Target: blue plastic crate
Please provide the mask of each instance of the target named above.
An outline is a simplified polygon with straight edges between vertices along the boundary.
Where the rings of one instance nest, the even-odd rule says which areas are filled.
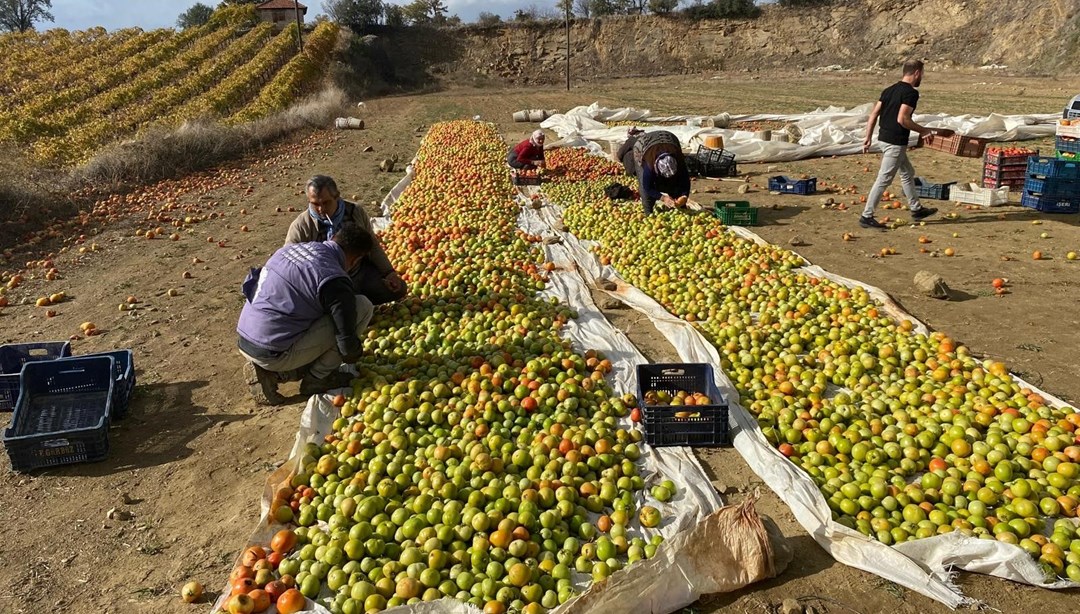
[[[1058,136],[1055,140],[1055,146],[1057,151],[1071,153],[1080,153],[1080,139],[1075,139]]]
[[[1073,214],[1080,213],[1080,198],[1071,198],[1056,196],[1041,195],[1024,190],[1021,199],[1021,205],[1041,212],[1050,213]]]
[[[1029,177],[1024,183],[1024,191],[1038,195],[1047,197],[1080,200],[1080,182],[1060,179],[1040,179],[1033,177]]]
[[[108,452],[108,432],[115,371],[114,359],[109,356],[68,358],[60,360],[28,363],[20,374],[21,391],[10,426],[4,431],[3,439],[13,470],[24,471],[72,463],[97,461],[105,458]]]
[[[918,177],[914,180],[918,198],[923,198],[941,200],[948,200],[951,186],[955,185],[957,181],[939,184],[926,183],[922,178]]]
[[[71,355],[70,342],[46,342],[4,345],[0,346],[0,411],[10,411],[14,408],[19,396],[20,384],[20,374],[25,363],[36,361],[44,361],[53,360]]]
[[[712,366],[703,363],[642,364],[637,366],[638,395],[646,441],[652,446],[687,446],[710,447],[731,445],[728,406],[714,381]],[[713,403],[708,405],[645,405],[646,392],[665,391],[671,393],[682,391],[706,394]],[[689,416],[679,415],[685,413],[693,414]]]
[[[112,398],[111,416],[115,419],[121,419],[126,416],[129,408],[130,397],[134,389],[136,382],[132,351],[125,349],[79,356],[79,358],[90,357],[108,356],[114,359],[114,386]]]
[[[769,178],[768,186],[770,191],[802,195],[807,195],[816,193],[816,178],[802,179],[792,179],[785,176],[777,176]]]
[[[1034,176],[1040,178],[1051,178],[1080,181],[1080,163],[1071,161],[1057,159],[1049,157],[1033,157],[1028,160],[1027,172],[1028,176]]]

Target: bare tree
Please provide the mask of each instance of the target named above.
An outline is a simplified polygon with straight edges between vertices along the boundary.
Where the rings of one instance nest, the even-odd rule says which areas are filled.
[[[574,11],[579,17],[589,18],[591,13],[591,0],[574,0]]]
[[[45,21],[53,22],[54,18],[50,11],[51,7],[51,0],[0,0],[0,30],[12,32],[25,32],[34,28],[34,22]]]

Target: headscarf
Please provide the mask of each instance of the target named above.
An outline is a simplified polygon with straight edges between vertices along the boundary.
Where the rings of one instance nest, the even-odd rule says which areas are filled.
[[[671,178],[677,173],[677,163],[675,159],[672,155],[663,152],[657,159],[655,165],[658,174],[665,178]]]
[[[544,130],[536,129],[532,134],[529,141],[536,145],[540,145],[545,138]]]

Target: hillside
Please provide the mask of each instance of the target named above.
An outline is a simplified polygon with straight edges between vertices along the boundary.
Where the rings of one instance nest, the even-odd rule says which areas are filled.
[[[233,124],[258,119],[289,106],[322,72],[339,37],[336,25],[324,23],[307,36],[305,52],[297,53],[295,24],[276,33],[270,23],[257,21],[252,8],[219,10],[207,25],[178,32],[168,29],[145,31],[136,28],[107,32],[99,27],[81,33],[58,30],[0,37],[0,80],[5,97],[5,109],[0,114],[0,143],[26,152],[35,163],[46,166],[66,166],[84,162],[105,145],[121,139],[130,138],[153,126],[175,127],[191,119],[214,118]]]
[[[1003,65],[1020,72],[1068,73],[1078,57],[1080,0],[1051,0],[1035,3],[1004,2],[987,0],[838,0],[825,7],[798,9],[769,6],[758,19],[692,21],[676,17],[621,17],[575,20],[571,33],[571,71],[575,79],[690,73],[718,70],[815,68],[836,65],[851,69],[893,67],[909,57],[925,58],[936,68]],[[522,83],[561,83],[565,76],[566,36],[563,22],[462,27],[440,44],[434,71],[462,80]],[[423,61],[424,49],[416,47],[415,33],[391,32],[380,37],[396,64]]]

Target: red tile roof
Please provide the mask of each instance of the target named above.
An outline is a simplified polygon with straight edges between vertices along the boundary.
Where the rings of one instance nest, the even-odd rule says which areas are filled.
[[[255,6],[259,10],[264,10],[287,9],[294,10],[298,4],[300,9],[306,12],[307,7],[293,0],[268,0]]]

